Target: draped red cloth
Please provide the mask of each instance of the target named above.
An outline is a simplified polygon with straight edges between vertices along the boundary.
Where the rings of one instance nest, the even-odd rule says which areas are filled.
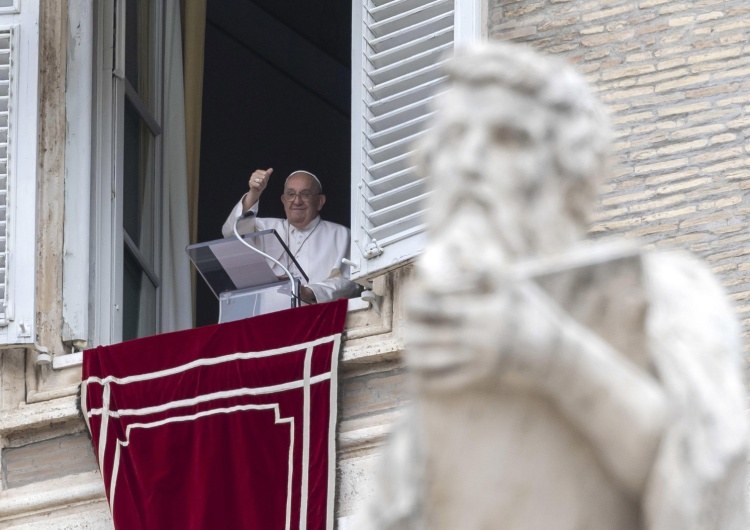
[[[345,299],[197,329],[160,335],[85,351],[83,366],[82,407],[90,429],[116,529],[332,529],[335,479],[335,448],[337,360],[347,307]]]

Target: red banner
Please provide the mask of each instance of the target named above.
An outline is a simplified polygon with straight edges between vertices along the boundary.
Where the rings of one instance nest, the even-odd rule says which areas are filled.
[[[335,449],[337,358],[348,303],[343,300],[254,317],[245,320],[145,338],[85,351],[83,368],[82,407],[89,426],[116,528],[122,530],[179,528],[184,529],[332,529],[335,476]]]

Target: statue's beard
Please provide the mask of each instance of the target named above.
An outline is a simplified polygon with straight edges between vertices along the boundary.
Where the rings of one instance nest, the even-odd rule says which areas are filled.
[[[545,194],[546,202],[530,200],[519,197],[504,197],[500,200],[492,198],[498,195],[478,187],[462,189],[451,197],[432,205],[431,216],[430,240],[418,267],[418,274],[433,284],[481,284],[494,283],[491,278],[498,278],[507,267],[518,261],[532,259],[562,251],[580,238],[581,226],[560,210],[562,204],[558,196]]]
[[[458,283],[464,285],[469,284],[484,283],[499,273],[502,268],[524,251],[523,235],[518,232],[518,212],[498,208],[487,195],[474,192],[462,191],[438,211],[433,213],[433,222],[431,226],[431,237],[418,268],[419,274],[430,283],[442,285]]]

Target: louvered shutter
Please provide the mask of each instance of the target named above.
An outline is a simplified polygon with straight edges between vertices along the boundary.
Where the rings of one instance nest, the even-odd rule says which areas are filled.
[[[352,242],[353,278],[370,276],[399,264],[420,252],[423,246],[425,181],[416,176],[413,160],[414,143],[423,134],[430,115],[430,103],[444,85],[443,64],[452,51],[454,40],[454,0],[362,0],[354,6],[352,109],[353,122],[352,133]]]
[[[38,0],[0,0],[0,344],[18,344],[34,342],[35,257],[36,229],[35,215],[36,207],[38,63]]]

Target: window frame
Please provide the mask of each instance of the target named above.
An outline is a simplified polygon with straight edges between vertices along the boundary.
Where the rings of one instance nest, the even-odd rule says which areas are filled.
[[[153,266],[147,273],[158,280],[161,273],[159,248],[161,235],[163,156],[162,113],[164,25],[165,7],[163,0],[153,0],[151,4],[153,23],[151,41],[153,46],[150,55],[154,77],[152,92],[153,103],[148,116],[143,117],[143,107],[134,96],[135,91],[126,79],[124,66],[125,54],[125,0],[102,0],[95,8],[94,67],[94,112],[92,200],[92,232],[90,252],[93,263],[90,311],[89,319],[90,345],[119,343],[123,336],[123,277],[126,244],[130,247],[123,225],[123,169],[125,100],[129,99],[150,130],[158,132],[154,137],[153,229],[154,245]],[[161,322],[161,289],[156,285],[156,314],[155,331],[159,333]],[[136,251],[136,259],[142,256]]]

